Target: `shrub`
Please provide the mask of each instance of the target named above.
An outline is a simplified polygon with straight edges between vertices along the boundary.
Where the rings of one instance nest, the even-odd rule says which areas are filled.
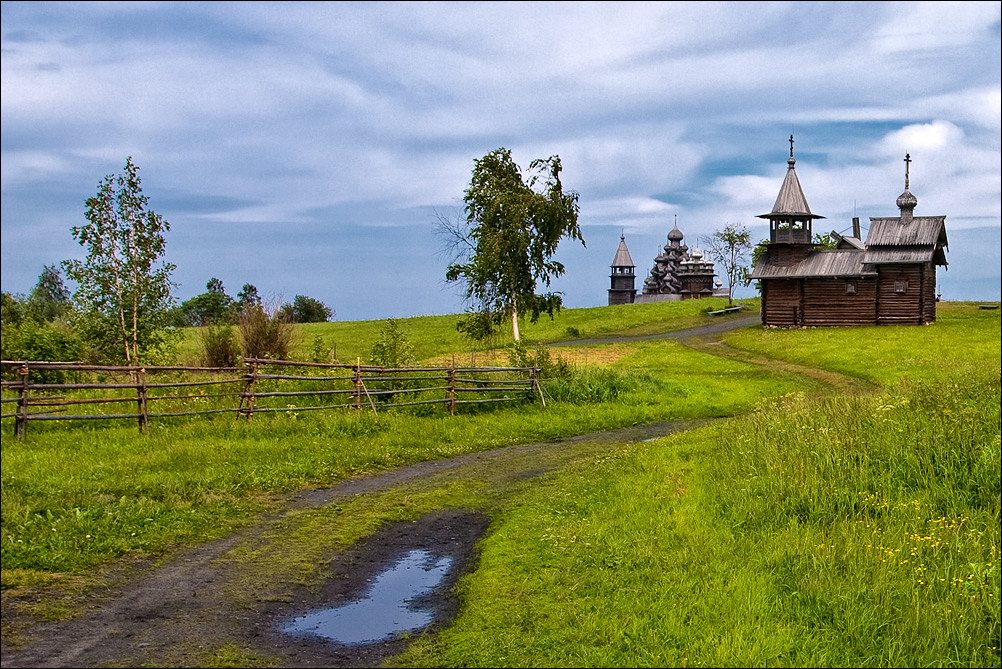
[[[241,312],[238,323],[241,336],[243,354],[245,358],[257,358],[288,359],[292,347],[293,327],[279,312],[266,310],[262,305],[255,304],[247,307]]]
[[[397,322],[393,319],[389,319],[380,331],[379,338],[373,346],[370,355],[370,362],[375,365],[390,368],[404,367],[413,364],[415,357],[414,349],[407,337],[399,328]]]
[[[557,356],[555,360],[548,350],[542,345],[538,345],[534,352],[530,352],[521,340],[512,343],[509,349],[509,364],[513,367],[535,367],[540,370],[539,374],[540,378],[567,378],[571,376],[571,367],[563,358]]]
[[[236,340],[234,329],[231,325],[209,325],[200,332],[200,340],[202,349],[201,356],[201,363],[208,367],[233,367],[237,365],[240,355],[240,348]]]
[[[325,338],[320,335],[315,335],[313,341],[311,351],[311,361],[317,363],[337,363],[336,352],[336,345],[329,344]]]

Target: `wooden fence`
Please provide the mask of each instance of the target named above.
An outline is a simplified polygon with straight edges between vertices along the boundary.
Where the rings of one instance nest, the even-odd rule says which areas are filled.
[[[357,364],[351,365],[247,358],[243,367],[219,368],[168,366],[148,366],[142,367],[95,365],[72,362],[0,361],[3,411],[0,418],[13,420],[16,436],[25,438],[30,421],[136,420],[140,431],[145,432],[151,419],[229,413],[249,420],[258,413],[351,409],[372,410],[422,405],[444,405],[453,416],[460,405],[518,401],[537,397],[545,407],[545,400],[539,384],[538,367],[438,367],[387,368]],[[135,411],[122,413],[108,406],[133,403]],[[16,405],[14,412],[6,412],[8,405]]]

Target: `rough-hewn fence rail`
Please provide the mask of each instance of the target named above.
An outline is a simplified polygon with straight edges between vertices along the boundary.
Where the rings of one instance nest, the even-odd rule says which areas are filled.
[[[536,367],[434,367],[387,368],[360,364],[348,365],[248,358],[242,367],[218,368],[170,366],[125,366],[91,365],[76,362],[0,361],[3,409],[0,419],[13,419],[16,435],[23,438],[31,421],[136,420],[141,432],[147,429],[150,419],[230,413],[249,419],[256,413],[350,409],[356,410],[442,404],[454,415],[459,405],[517,401],[536,397],[545,405]],[[124,413],[109,406],[119,404],[134,404],[136,411]]]

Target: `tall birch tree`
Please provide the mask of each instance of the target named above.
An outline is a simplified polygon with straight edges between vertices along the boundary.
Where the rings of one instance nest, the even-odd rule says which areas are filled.
[[[170,336],[170,310],[173,305],[171,274],[177,266],[164,260],[166,241],[164,235],[171,225],[148,207],[148,197],[143,194],[139,170],[129,156],[121,174],[107,176],[101,181],[96,195],[86,200],[86,224],[71,228],[74,239],[87,250],[85,260],[70,260],[63,263],[66,273],[78,286],[72,297],[80,315],[80,326],[86,340],[105,358],[139,365],[152,350],[164,343]]]

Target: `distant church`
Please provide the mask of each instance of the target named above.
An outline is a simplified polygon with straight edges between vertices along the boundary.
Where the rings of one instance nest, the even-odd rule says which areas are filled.
[[[690,253],[688,246],[684,244],[684,234],[677,228],[677,219],[667,237],[667,241],[644,282],[642,294],[638,296],[635,287],[635,266],[622,235],[611,269],[609,296],[609,304],[640,303],[670,300],[693,299],[721,295],[719,291],[714,291],[715,264],[704,260],[702,251],[695,249]]]
[[[894,217],[871,217],[866,242],[862,241],[858,218],[853,218],[853,236],[845,237],[832,233],[838,247],[823,250],[813,243],[812,222],[825,217],[811,213],[795,170],[794,140],[791,134],[788,169],[772,211],[759,217],[770,221],[770,237],[766,249],[754,267],[751,278],[761,282],[761,316],[763,325],[784,327],[873,324],[923,324],[935,322],[936,313],[936,267],[947,265],[945,250],[948,246],[944,216],[914,216],[917,199],[909,190],[910,155],[906,155],[904,192],[895,200],[901,215]]]

